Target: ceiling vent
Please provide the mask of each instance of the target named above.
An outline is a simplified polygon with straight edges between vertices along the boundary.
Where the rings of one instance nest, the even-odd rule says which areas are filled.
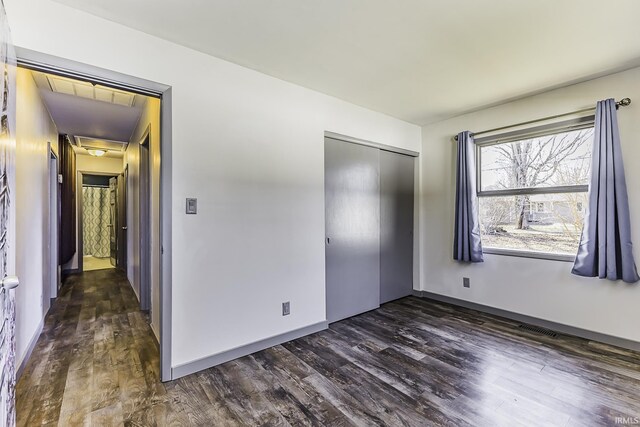
[[[47,80],[53,92],[76,96],[128,107],[133,107],[135,100],[134,94],[83,81],[74,80],[59,76],[51,75],[46,75]]]
[[[115,141],[92,138],[79,136],[75,136],[76,145],[87,150],[98,150],[102,151],[123,152],[125,151],[128,145],[128,142]]]

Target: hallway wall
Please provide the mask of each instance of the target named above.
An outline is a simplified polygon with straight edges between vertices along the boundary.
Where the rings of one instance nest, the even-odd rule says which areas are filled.
[[[17,366],[20,366],[31,344],[39,335],[44,315],[49,307],[50,301],[43,301],[43,286],[48,260],[50,240],[48,232],[49,216],[49,159],[48,142],[53,143],[53,150],[57,153],[58,132],[43,102],[30,72],[18,67],[17,74],[17,107],[16,172],[16,274],[21,282],[16,291],[16,342]]]
[[[150,137],[150,155],[152,159],[150,165],[152,176],[151,188],[152,208],[150,229],[151,233],[151,325],[155,335],[159,340],[160,322],[160,249],[161,245],[158,238],[160,227],[160,211],[159,207],[160,185],[160,100],[155,98],[147,98],[138,124],[133,133],[123,160],[124,166],[129,166],[129,180],[127,193],[128,199],[128,210],[127,214],[130,218],[128,232],[128,268],[127,275],[138,297],[140,296],[140,225],[138,220],[140,212],[139,200],[140,196],[140,143],[142,143],[148,128]]]
[[[304,327],[322,325],[325,320],[324,168],[323,153],[325,130],[420,152],[420,127],[260,73],[79,11],[51,0],[5,0],[14,41],[18,46],[166,84],[172,86],[172,330],[171,355],[173,368]],[[185,215],[186,197],[198,197],[198,215]],[[291,314],[283,318],[280,304],[290,300]]]

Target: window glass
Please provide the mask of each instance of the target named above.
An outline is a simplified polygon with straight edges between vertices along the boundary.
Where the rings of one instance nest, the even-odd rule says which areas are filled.
[[[488,248],[511,249],[521,251],[530,251],[576,255],[584,219],[584,210],[580,208],[587,203],[587,192],[577,193],[541,194],[516,196],[480,197],[479,202],[480,218],[483,247]],[[530,208],[535,205],[535,209]]]
[[[480,151],[480,175],[481,191],[576,185],[588,185],[593,137],[593,128],[564,132],[546,136],[493,145],[481,146]]]
[[[539,252],[552,254],[575,255],[579,244],[587,202],[586,186],[589,182],[594,128],[563,131],[551,135],[527,138],[509,142],[481,145],[478,151],[478,166],[480,171],[479,214],[484,248]]]

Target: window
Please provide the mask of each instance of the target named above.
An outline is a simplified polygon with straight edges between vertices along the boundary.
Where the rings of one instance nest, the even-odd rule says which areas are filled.
[[[477,139],[478,190],[480,222],[484,249],[488,253],[514,253],[519,255],[568,260],[575,256],[581,235],[589,181],[593,135],[593,121],[581,120],[579,124],[540,128],[510,133],[502,136]]]

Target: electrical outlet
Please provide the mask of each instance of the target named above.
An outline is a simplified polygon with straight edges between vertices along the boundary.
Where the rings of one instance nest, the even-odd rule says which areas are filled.
[[[468,288],[470,288],[470,279],[466,277],[464,277],[463,280],[463,287]]]
[[[282,303],[282,315],[285,316],[290,314],[290,302],[288,301]]]

